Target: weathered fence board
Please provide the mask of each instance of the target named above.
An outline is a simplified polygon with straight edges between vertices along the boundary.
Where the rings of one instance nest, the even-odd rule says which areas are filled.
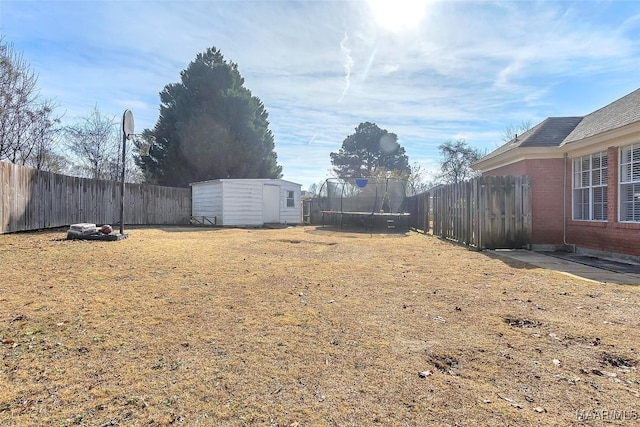
[[[4,233],[58,227],[80,222],[87,222],[99,224],[115,224],[119,222],[120,214],[120,183],[116,181],[95,180],[68,176],[41,171],[9,163],[0,162],[0,233]],[[137,184],[125,184],[125,201],[124,222],[131,225],[140,224],[188,224],[191,213],[191,188],[178,188]]]
[[[409,221],[409,227],[415,230],[424,232],[425,233],[429,232],[430,228],[430,202],[431,198],[429,192],[425,192],[407,198],[407,209],[410,214]]]
[[[511,248],[520,248],[529,244],[531,232],[531,203],[530,178],[526,176],[505,176],[493,177],[487,176],[460,183],[443,186],[409,198],[408,205],[411,213],[410,226],[415,229],[428,231],[430,227],[434,235],[480,249]]]

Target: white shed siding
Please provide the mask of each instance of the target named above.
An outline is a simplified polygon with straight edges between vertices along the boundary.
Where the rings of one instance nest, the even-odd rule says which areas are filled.
[[[223,179],[217,180],[200,182],[191,184],[192,188],[192,216],[198,216],[217,217],[217,225],[230,226],[262,226],[264,222],[263,216],[264,212],[263,189],[265,185],[277,186],[279,189],[278,204],[280,208],[280,223],[295,224],[301,223],[301,185],[279,179]],[[294,192],[294,207],[287,207],[287,199],[289,190]]]
[[[223,181],[223,197],[224,221],[221,225],[232,226],[238,226],[242,225],[253,226],[259,226],[263,224],[262,213],[262,182],[255,180],[231,180],[227,181]]]
[[[223,214],[222,205],[223,205],[222,194],[222,184],[212,182],[210,183],[201,183],[192,185],[192,216],[197,217],[201,217],[205,216],[213,220],[214,217],[217,217],[217,222],[221,223]]]

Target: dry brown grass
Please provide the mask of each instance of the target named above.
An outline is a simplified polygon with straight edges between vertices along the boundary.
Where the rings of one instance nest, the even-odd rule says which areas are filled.
[[[635,365],[640,357],[640,290],[636,287],[594,283],[492,257],[419,234],[396,235],[344,233],[305,227],[279,230],[169,228],[129,230],[130,238],[119,242],[66,241],[65,232],[57,231],[0,236],[1,281],[0,293],[0,426],[81,425],[93,426],[138,425],[288,426],[453,425],[477,426],[598,425],[601,417],[604,409],[621,418],[613,423],[632,425],[639,409],[640,379]]]

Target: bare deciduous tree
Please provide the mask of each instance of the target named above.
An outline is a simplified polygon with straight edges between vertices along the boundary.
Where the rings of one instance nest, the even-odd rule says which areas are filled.
[[[459,139],[455,141],[450,140],[445,142],[438,147],[441,155],[441,174],[439,178],[445,183],[458,183],[477,176],[477,172],[473,170],[470,166],[481,157],[479,150],[473,148],[468,145],[464,139]]]
[[[42,169],[46,169],[43,155],[47,152],[54,154],[55,142],[55,136],[58,130],[59,118],[54,116],[56,107],[50,100],[40,100],[37,85],[37,77],[21,54],[15,51],[12,44],[5,43],[0,35],[0,160],[32,166]]]
[[[411,185],[413,190],[416,194],[423,193],[427,191],[434,186],[434,178],[430,172],[422,167],[418,162],[414,162],[414,164],[411,168],[411,173],[407,179]]]
[[[119,151],[120,147],[120,141],[117,129],[118,122],[115,116],[107,116],[101,113],[99,107],[95,106],[88,116],[79,118],[77,122],[65,128],[66,144],[68,148],[76,157],[83,175],[96,179],[106,179],[117,180],[119,175],[120,161]]]
[[[502,133],[502,140],[504,144],[514,139],[517,135],[521,135],[532,127],[532,123],[531,120],[525,120],[516,125],[512,123],[506,126]]]
[[[38,169],[60,173],[64,171],[67,159],[57,152],[59,138],[61,131],[60,124],[61,118],[53,115],[56,106],[50,101],[45,101],[40,106],[36,113],[32,118],[32,124],[28,139],[21,150],[20,157],[20,162],[24,165]]]
[[[88,116],[80,117],[75,124],[65,127],[66,146],[75,156],[75,163],[72,167],[72,174],[96,179],[120,180],[122,169],[122,134],[120,128],[121,122],[117,116],[110,116],[102,113],[96,104]],[[137,152],[134,144],[131,140],[126,146],[127,150],[125,158],[125,182],[142,182],[144,178],[140,169],[133,160]],[[145,135],[140,138],[145,139]]]

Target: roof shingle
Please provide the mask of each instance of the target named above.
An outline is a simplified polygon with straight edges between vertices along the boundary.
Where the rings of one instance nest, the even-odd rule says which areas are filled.
[[[640,121],[640,88],[629,94],[611,103],[606,106],[587,115],[583,119],[566,138],[563,144],[567,144],[576,141],[630,124],[636,122]]]
[[[537,125],[511,140],[486,156],[486,158],[493,157],[519,147],[557,147],[561,145],[565,139],[581,121],[583,117],[549,117]]]

